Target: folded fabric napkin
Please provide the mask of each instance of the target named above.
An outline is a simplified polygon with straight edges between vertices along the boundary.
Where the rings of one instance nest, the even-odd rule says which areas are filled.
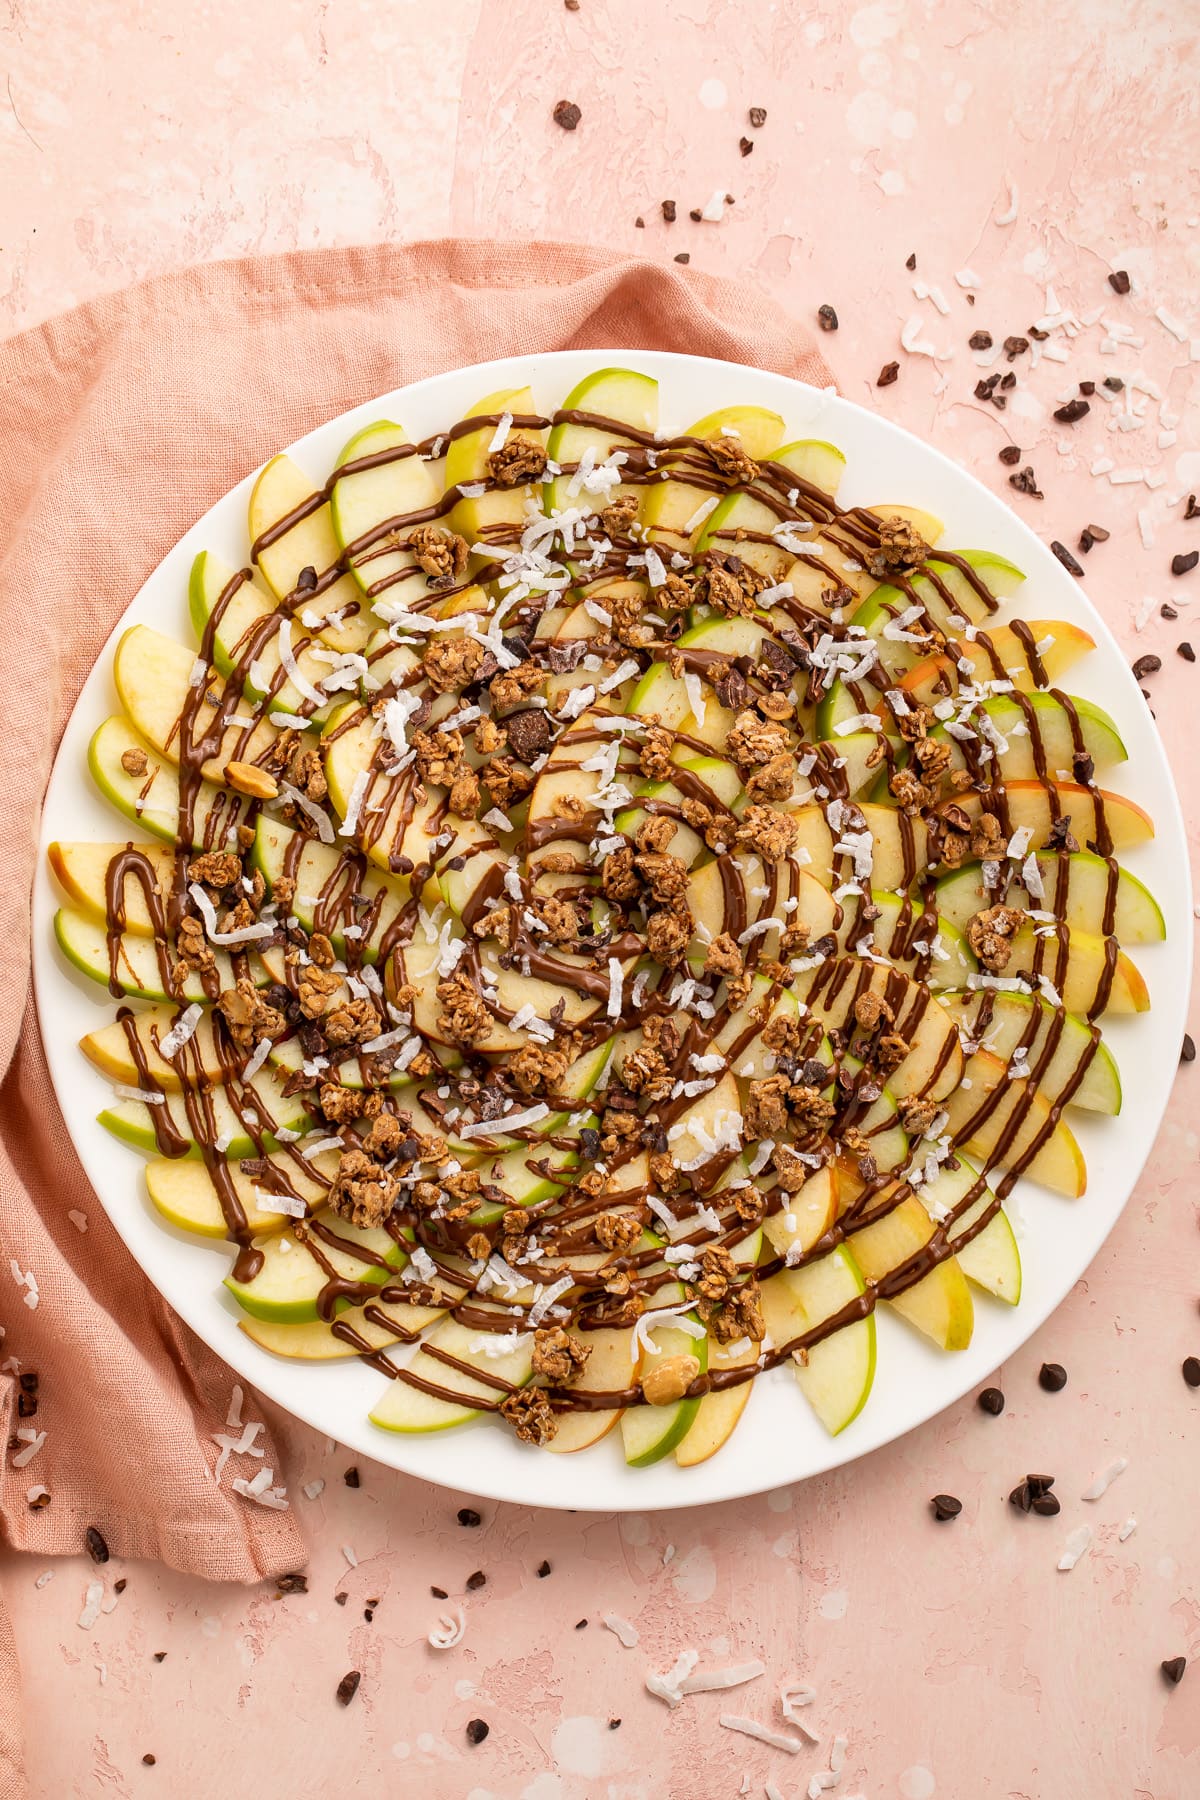
[[[1,345],[0,617],[22,657],[0,694],[0,729],[6,748],[3,884],[0,888],[0,1279],[9,1298],[0,1306],[0,1396],[6,1441],[25,1431],[0,1471],[0,1526],[9,1545],[43,1556],[78,1552],[91,1525],[121,1557],[152,1557],[207,1578],[253,1581],[302,1564],[306,1550],[293,1514],[256,1507],[228,1484],[279,1462],[268,1433],[262,1461],[234,1456],[214,1479],[234,1378],[157,1297],[116,1236],[85,1179],[52,1095],[29,988],[29,903],[42,798],[64,722],[107,634],[142,582],[195,518],[269,455],[329,417],[416,378],[512,352],[594,347],[667,349],[758,365],[822,385],[831,378],[808,333],[756,292],[700,274],[575,246],[440,242],[255,258],[194,269],[103,298]],[[10,1631],[0,1615],[0,1795],[20,1794],[19,1688]],[[20,1375],[37,1374],[37,1393],[21,1401]],[[49,1489],[49,1504],[31,1507],[34,1488]]]

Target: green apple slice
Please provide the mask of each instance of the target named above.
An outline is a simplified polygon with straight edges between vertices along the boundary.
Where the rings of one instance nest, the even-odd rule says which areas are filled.
[[[250,1079],[241,1092],[249,1090],[255,1101],[246,1100],[240,1111],[224,1088],[213,1089],[207,1097],[203,1130],[217,1141],[230,1161],[260,1155],[258,1138],[250,1133],[242,1116],[257,1102],[257,1118],[271,1121],[269,1129],[260,1127],[259,1136],[269,1151],[282,1147],[274,1132],[281,1129],[297,1135],[308,1133],[313,1123],[299,1096],[286,1097],[274,1070],[264,1069]],[[197,1158],[201,1155],[188,1103],[177,1093],[167,1093],[160,1108],[134,1100],[124,1100],[98,1114],[98,1121],[118,1139],[148,1154],[160,1153],[154,1123],[168,1121],[189,1144],[186,1156]]]
[[[176,995],[166,993],[158,959],[160,947],[153,938],[124,934],[117,940],[116,975],[121,993],[132,998],[162,1001],[169,999],[205,1003],[209,997],[197,975],[190,970]],[[108,934],[103,920],[64,907],[55,914],[54,928],[59,947],[73,965],[92,980],[108,988],[111,971]],[[234,974],[227,955],[219,951],[215,953],[217,976],[221,989],[234,985]],[[265,972],[258,973],[258,983],[265,986]],[[167,951],[168,962],[173,965],[173,959]]]
[[[180,819],[180,796],[177,770],[143,743],[129,721],[116,715],[99,726],[89,744],[88,767],[100,792],[118,811],[156,837],[176,843]],[[237,826],[254,804],[246,797],[206,781],[200,782],[192,812],[192,840],[194,846],[222,848],[235,840]],[[135,776],[123,768],[120,757],[130,749],[144,749],[148,757],[147,771]]]
[[[980,766],[989,779],[1028,780],[1039,779],[1038,756],[1052,779],[1060,770],[1067,778],[1072,774],[1076,727],[1084,752],[1091,756],[1096,767],[1106,767],[1126,759],[1127,752],[1113,719],[1093,702],[1070,696],[1068,705],[1051,693],[1038,692],[1024,696],[1021,702],[1007,695],[993,697],[982,704],[982,710],[1004,747],[995,747],[995,740],[976,737],[969,760],[962,741],[947,732],[945,724],[937,724],[928,735],[936,741],[945,743],[950,750],[952,768]],[[979,735],[975,709],[963,724]]]
[[[360,1346],[342,1335],[347,1328],[372,1351],[388,1350],[409,1342],[445,1315],[445,1309],[372,1300],[361,1306],[348,1308],[338,1319],[340,1330],[335,1332],[331,1324],[319,1319],[303,1322],[283,1322],[246,1316],[238,1321],[239,1329],[251,1340],[277,1356],[304,1362],[344,1360],[363,1354]]]
[[[270,893],[292,863],[296,888],[290,911],[310,931],[323,896],[327,910],[335,911],[340,922],[330,934],[339,957],[353,949],[353,961],[376,962],[381,945],[409,901],[406,882],[363,867],[357,852],[345,845],[327,845],[309,836],[302,837],[279,819],[259,813],[250,864],[262,872]],[[346,938],[345,928],[365,930],[364,920],[370,922],[369,935]],[[369,903],[359,909],[349,901],[352,894]]]
[[[290,456],[281,453],[266,464],[255,481],[249,501],[248,526],[254,560],[277,600],[294,600],[304,570],[315,570],[321,591],[314,600],[305,600],[305,606],[317,605],[325,615],[340,613],[340,624],[327,626],[322,634],[335,650],[361,652],[375,626],[352,576],[342,575],[326,587],[321,580],[336,568],[342,551],[333,529],[330,504],[315,492],[309,479]],[[292,514],[303,514],[269,545],[260,545],[260,540]]]
[[[701,1403],[701,1396],[692,1396],[660,1406],[644,1404],[633,1406],[622,1413],[620,1423],[625,1460],[630,1467],[647,1467],[663,1459],[680,1445],[696,1419]],[[708,1336],[694,1337],[678,1327],[664,1325],[647,1338],[650,1346],[642,1361],[640,1372],[642,1382],[661,1364],[675,1356],[690,1355],[696,1358],[702,1372],[708,1367]]]
[[[679,457],[663,456],[659,468],[661,479],[646,486],[641,511],[641,524],[650,541],[687,551],[714,508],[709,502],[715,497],[706,489],[686,481],[686,466]],[[784,433],[784,422],[777,414],[757,406],[734,406],[709,414],[691,426],[685,435],[699,440],[731,435],[748,456],[758,462],[772,456]]]
[[[281,675],[278,625],[286,615],[265,585],[254,579],[243,583],[223,607],[212,640],[212,659],[220,675],[229,676],[252,642],[256,650],[248,666],[243,688],[252,709],[270,696],[268,714],[278,711],[305,718],[308,726],[315,729],[329,711],[329,702],[319,709],[293,685],[291,678]],[[194,560],[189,581],[189,611],[198,637],[203,641],[211,619],[237,573],[205,550]],[[314,687],[331,674],[331,664],[317,652],[333,648],[308,620],[325,618],[325,596],[320,596],[314,605],[302,607],[294,626],[294,654],[301,677]],[[331,628],[332,637],[338,637],[337,627]],[[263,620],[275,621],[264,628]]]
[[[859,1415],[870,1393],[876,1368],[876,1326],[872,1309],[811,1346],[794,1354],[792,1364],[798,1385],[829,1434],[837,1435]],[[807,1265],[782,1271],[763,1284],[764,1313],[772,1340],[778,1345],[817,1328],[855,1304],[866,1293],[866,1284],[851,1251],[844,1245]],[[768,1288],[780,1298],[768,1300]]]
[[[884,627],[918,603],[938,629],[951,635],[961,632],[965,624],[983,625],[995,608],[984,600],[958,564],[935,551],[929,558],[924,571],[904,586],[883,585],[876,587],[854,613],[852,622],[880,640],[881,652],[889,667],[895,669],[894,655],[906,668],[919,659],[910,653],[914,646],[884,636]],[[988,551],[964,550],[952,554],[967,565],[995,602],[1014,594],[1025,579],[1024,573],[1008,560]]]
[[[1104,1010],[1120,1014],[1148,1011],[1151,1002],[1144,978],[1134,962],[1111,941],[1060,922],[1053,925],[1025,923],[1013,937],[1010,957],[1005,969],[1006,979],[1035,970],[1054,986],[1067,1011],[1092,1016]]]
[[[482,1347],[494,1335],[481,1331],[478,1326],[465,1326],[449,1316],[433,1326],[408,1364],[400,1370],[370,1414],[371,1422],[382,1429],[400,1433],[419,1433],[453,1428],[478,1417],[480,1400],[494,1406],[509,1389],[525,1386],[531,1375],[532,1333],[520,1333],[517,1346],[498,1355],[487,1355]],[[428,1393],[414,1383],[424,1381],[437,1391]]]
[[[1057,1100],[1069,1091],[1069,1104],[1112,1116],[1120,1112],[1122,1092],[1118,1069],[1111,1052],[1088,1022],[1051,1004],[1047,1000],[1023,992],[977,990],[973,992],[943,993],[940,1001],[970,1041],[982,1041],[991,1052],[1008,1063],[1019,1046],[1025,1046],[1027,1065],[1038,1070],[1038,1089],[1045,1097]],[[1053,1049],[1043,1068],[1043,1059],[1049,1046]]]
[[[943,1166],[933,1180],[918,1187],[918,1196],[934,1220],[944,1220],[950,1212],[949,1237],[960,1266],[970,1282],[1012,1306],[1020,1300],[1022,1277],[1020,1254],[1011,1223],[981,1175],[964,1157],[955,1156],[956,1167]],[[976,1223],[989,1210],[993,1214],[980,1232],[961,1243]]]
[[[774,543],[755,542],[756,537],[770,538],[779,524],[778,514],[752,493],[735,491],[723,498],[704,523],[694,545],[697,557],[710,548],[734,551],[741,560],[772,581],[780,578],[795,559],[794,553]],[[770,460],[829,497],[835,496],[845,468],[845,455],[831,444],[817,440],[799,440],[772,453]],[[739,531],[756,534],[748,539],[737,537]]]
[[[908,1194],[883,1217],[853,1230],[848,1243],[854,1261],[865,1277],[883,1287],[890,1306],[942,1349],[950,1350],[965,1349],[972,1339],[974,1317],[971,1296],[960,1264],[950,1255],[913,1284],[894,1293],[887,1292],[887,1278],[919,1255],[937,1230],[927,1211],[916,1198]]]
[[[926,987],[887,965],[847,956],[832,965],[824,960],[814,969],[798,976],[792,990],[798,1000],[806,1001],[813,1019],[828,1029],[852,1028],[853,1005],[858,997],[871,992],[887,999],[895,1015],[894,1030],[910,1044],[909,1054],[888,1076],[888,1089],[897,1100],[917,1094],[940,1100],[957,1088],[963,1066],[956,1025]]]
[[[258,1318],[279,1323],[299,1323],[318,1319],[318,1300],[330,1278],[326,1263],[336,1279],[380,1287],[401,1270],[408,1259],[403,1247],[383,1228],[360,1228],[328,1211],[315,1215],[314,1222],[330,1234],[319,1238],[302,1240],[291,1227],[260,1245],[264,1262],[256,1275],[244,1282],[231,1273],[223,1283],[244,1312]],[[334,1312],[344,1312],[351,1303],[346,1296],[337,1296],[334,1302]],[[310,1247],[310,1240],[318,1244],[321,1261]]]
[[[1086,1187],[1086,1165],[1079,1144],[1063,1120],[1055,1119],[1051,1101],[1027,1079],[1010,1079],[1008,1064],[988,1050],[976,1050],[964,1063],[962,1084],[943,1102],[947,1117],[946,1129],[967,1152],[990,1166],[1020,1167],[1025,1175],[1051,1190],[1073,1198],[1082,1195]],[[1004,1089],[998,1102],[989,1106],[997,1087]]]
[[[163,1088],[176,1093],[182,1085],[174,1063],[161,1055],[157,1047],[179,1018],[179,1008],[170,1005],[149,1006],[135,1014],[127,1023],[137,1039],[148,1074]],[[117,1020],[81,1038],[79,1046],[89,1061],[111,1080],[135,1087],[141,1085],[141,1072],[130,1048],[125,1022]],[[188,1080],[206,1085],[218,1085],[225,1077],[226,1065],[214,1036],[211,1010],[206,1007],[190,1038],[184,1062]]]
[[[542,506],[542,484],[530,483],[512,487],[490,487],[483,495],[459,497],[451,515],[451,524],[473,544],[479,541],[505,543],[524,527],[527,505]],[[498,428],[493,422],[454,437],[447,451],[444,476],[447,489],[489,481],[489,449]],[[507,413],[515,418],[538,416],[530,387],[503,389],[484,397],[466,414],[466,419],[496,419]],[[546,431],[514,424],[513,436],[545,446]]]
[[[330,499],[332,530],[354,578],[368,598],[384,595],[401,607],[410,607],[426,593],[428,585],[411,549],[394,546],[394,537],[414,515],[430,514],[441,497],[428,463],[416,452],[402,426],[383,419],[352,436],[342,452],[334,476]],[[397,452],[406,452],[370,467],[342,472],[344,465]]]
[[[198,659],[192,650],[144,625],[131,626],[120,639],[114,658],[114,681],[126,712],[139,733],[161,757],[175,764],[179,759],[178,724],[191,693],[190,678]],[[279,737],[278,730],[263,719],[247,724],[230,723],[218,752],[203,764],[202,772],[209,781],[222,782],[228,761],[256,762]]]
[[[844,918],[836,933],[842,949],[862,952],[864,945],[887,956],[891,964],[913,976],[922,963],[922,947],[932,942],[932,950],[921,978],[935,992],[960,988],[977,969],[977,963],[959,928],[939,912],[934,916],[932,941],[925,921],[927,910],[920,901],[873,887],[869,903],[878,910],[878,917],[863,921],[858,906],[847,904]]]
[[[190,1158],[150,1160],[146,1168],[147,1191],[152,1205],[167,1222],[194,1235],[225,1239],[229,1232],[216,1187],[202,1160]],[[244,1173],[236,1160],[227,1160],[228,1175],[246,1216],[248,1228],[258,1237],[280,1233],[293,1222],[287,1215],[260,1206],[260,1179]],[[336,1153],[325,1151],[311,1159],[312,1174],[306,1173],[309,1165],[292,1157],[280,1158],[280,1168],[290,1188],[315,1211],[321,1206],[338,1161]]]
[[[126,843],[56,842],[49,845],[48,858],[59,884],[77,907],[103,921],[107,919],[106,880],[111,861],[128,847]],[[124,884],[125,927],[134,936],[153,936],[153,925],[141,881],[130,878]],[[170,891],[176,860],[173,852],[159,844],[148,843],[135,846],[151,865],[154,884],[162,894]]]
[[[658,424],[658,385],[655,379],[627,369],[606,367],[585,377],[563,400],[561,412],[580,411],[611,423],[612,427],[564,421],[553,426],[547,444],[548,458],[562,468],[577,465],[589,450],[598,464],[606,460],[612,450],[626,448],[636,440],[619,429],[630,425],[638,432],[654,434]],[[546,512],[557,512],[591,505],[597,511],[619,496],[641,491],[620,485],[592,498],[585,492],[570,493],[571,475],[559,476],[545,487]]]
[[[708,1460],[727,1442],[749,1402],[753,1381],[748,1378],[731,1387],[706,1393],[701,1399],[694,1419],[675,1449],[675,1458],[679,1467],[690,1468]],[[711,1372],[756,1365],[761,1346],[750,1340],[725,1345],[711,1339],[708,1343],[708,1367]]]
[[[1126,944],[1158,942],[1166,938],[1165,923],[1159,905],[1145,885],[1129,871],[1093,853],[1041,851],[1035,857],[1042,893],[1031,896],[1023,876],[1023,864],[1010,866],[1000,890],[983,888],[981,864],[971,863],[939,879],[937,886],[938,915],[964,931],[976,912],[1007,898],[1012,886],[1020,890],[1014,903],[1047,911],[1071,927],[1102,934],[1106,932]]]

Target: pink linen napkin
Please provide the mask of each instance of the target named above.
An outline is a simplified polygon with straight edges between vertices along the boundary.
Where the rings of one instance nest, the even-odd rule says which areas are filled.
[[[117,1555],[155,1558],[207,1578],[252,1582],[302,1564],[306,1550],[292,1513],[265,1510],[231,1492],[231,1478],[279,1465],[268,1429],[263,1461],[234,1456],[213,1479],[235,1378],[164,1305],[123,1248],[86,1181],[53,1098],[29,990],[29,902],[42,796],[65,720],[102,643],[138,587],[196,516],[277,449],[330,417],[404,382],[512,352],[594,346],[669,349],[763,366],[822,385],[831,378],[808,333],[758,293],[701,274],[565,244],[515,245],[449,241],[255,258],[187,270],[99,300],[0,345],[0,518],[0,612],[6,645],[22,652],[0,692],[0,739],[6,747],[3,880],[0,884],[0,1290],[0,1400],[9,1447],[0,1470],[0,1527],[9,1545],[44,1556],[77,1552],[94,1526]],[[18,1671],[8,1625],[0,1612],[0,1796],[21,1794]],[[37,1374],[36,1412],[19,1417],[20,1375]],[[31,1438],[15,1440],[18,1429],[46,1435],[26,1461]],[[262,1404],[247,1396],[243,1417],[263,1418]],[[30,1507],[33,1488],[49,1489],[49,1504]]]

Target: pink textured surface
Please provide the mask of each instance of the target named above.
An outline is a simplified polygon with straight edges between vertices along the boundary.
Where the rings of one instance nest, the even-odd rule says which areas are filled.
[[[1163,655],[1153,701],[1186,791],[1197,673],[1173,653],[1192,616],[1167,624],[1148,603],[1200,596],[1200,571],[1174,581],[1169,557],[1200,543],[1176,496],[1199,486],[1197,292],[1196,98],[1178,77],[1196,43],[1182,7],[1097,0],[1058,5],[820,8],[711,0],[584,0],[574,16],[550,0],[442,0],[435,19],[421,6],[125,5],[15,7],[7,27],[1,321],[13,330],[107,288],[202,257],[441,231],[578,236],[747,276],[802,314],[832,302],[841,332],[824,342],[844,390],[935,441],[1008,492],[996,451],[1012,440],[1035,465],[1047,499],[1012,498],[1039,530],[1072,545],[1089,520],[1114,534],[1087,559],[1088,590],[1134,654]],[[1178,1800],[1200,1790],[1200,1665],[1168,1690],[1159,1658],[1200,1652],[1194,1488],[1196,1406],[1178,1367],[1200,1344],[1195,1305],[1195,1070],[1185,1070],[1153,1159],[1114,1239],[1059,1314],[999,1377],[1010,1404],[998,1420],[964,1404],[901,1444],[832,1478],[733,1507],[620,1521],[485,1507],[481,1530],[456,1525],[456,1499],[364,1465],[358,1491],[342,1484],[348,1457],[291,1428],[288,1488],[315,1542],[307,1597],[213,1589],[140,1565],[100,1572],[129,1582],[112,1614],[76,1628],[90,1563],[64,1562],[41,1590],[32,1564],[9,1558],[2,1573],[25,1664],[33,1793],[41,1800],[152,1792],[327,1793],[349,1768],[362,1788],[431,1800],[717,1800],[773,1782],[792,1800],[845,1733],[847,1797]],[[1102,321],[1081,328],[1064,365],[1022,357],[1006,412],[976,402],[969,331],[1021,332],[1047,308],[1047,282],[1063,307],[1126,321],[1143,342],[1101,356]],[[761,1656],[767,1677],[731,1696],[699,1695],[672,1714],[641,1685],[688,1643],[714,1663]],[[780,1724],[776,1689],[787,1678],[811,1682],[820,1745],[794,1759],[718,1728],[723,1709]],[[1113,430],[1119,402],[1064,428],[1049,413],[1077,380],[1141,372],[1152,387],[1136,430]],[[1003,1495],[1029,1469],[1056,1473],[1060,1519],[1018,1517]],[[465,1639],[441,1654],[424,1641],[440,1610],[431,1584],[464,1601]],[[1068,1530],[1086,1520],[1096,1541],[1072,1573],[1055,1570]],[[1114,487],[1088,472],[1099,457],[1161,478]],[[1081,1501],[1090,1477],[1121,1455],[1130,1467],[1096,1504]],[[947,360],[905,355],[898,336],[911,316]],[[737,201],[718,225],[687,220],[719,188]],[[1071,1385],[1052,1397],[1035,1380],[1044,1357],[1067,1365]],[[641,1642],[629,1651],[600,1622],[609,1610],[635,1622]],[[927,1495],[960,1494],[963,1516],[935,1526]],[[548,117],[564,95],[585,114],[569,138]],[[949,317],[912,295],[914,278],[944,289]],[[345,1712],[332,1689],[351,1666],[364,1680]],[[967,265],[981,281],[973,310],[953,276]],[[1104,277],[1129,269],[1136,292],[1118,300]],[[474,1716],[491,1724],[486,1743],[471,1748],[463,1727]],[[1015,223],[997,227],[1012,181],[1020,195]],[[877,391],[875,373],[896,356],[899,382]],[[747,132],[747,106],[767,106],[767,126]]]

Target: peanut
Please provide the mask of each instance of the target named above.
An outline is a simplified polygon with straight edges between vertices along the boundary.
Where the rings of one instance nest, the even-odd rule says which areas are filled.
[[[646,1401],[651,1405],[660,1406],[670,1404],[682,1398],[690,1384],[700,1372],[700,1361],[692,1354],[682,1354],[668,1358],[651,1368],[643,1378],[642,1387]]]
[[[276,799],[279,791],[277,783],[269,772],[255,764],[232,760],[224,768],[224,778],[232,788],[251,797],[262,800]]]

